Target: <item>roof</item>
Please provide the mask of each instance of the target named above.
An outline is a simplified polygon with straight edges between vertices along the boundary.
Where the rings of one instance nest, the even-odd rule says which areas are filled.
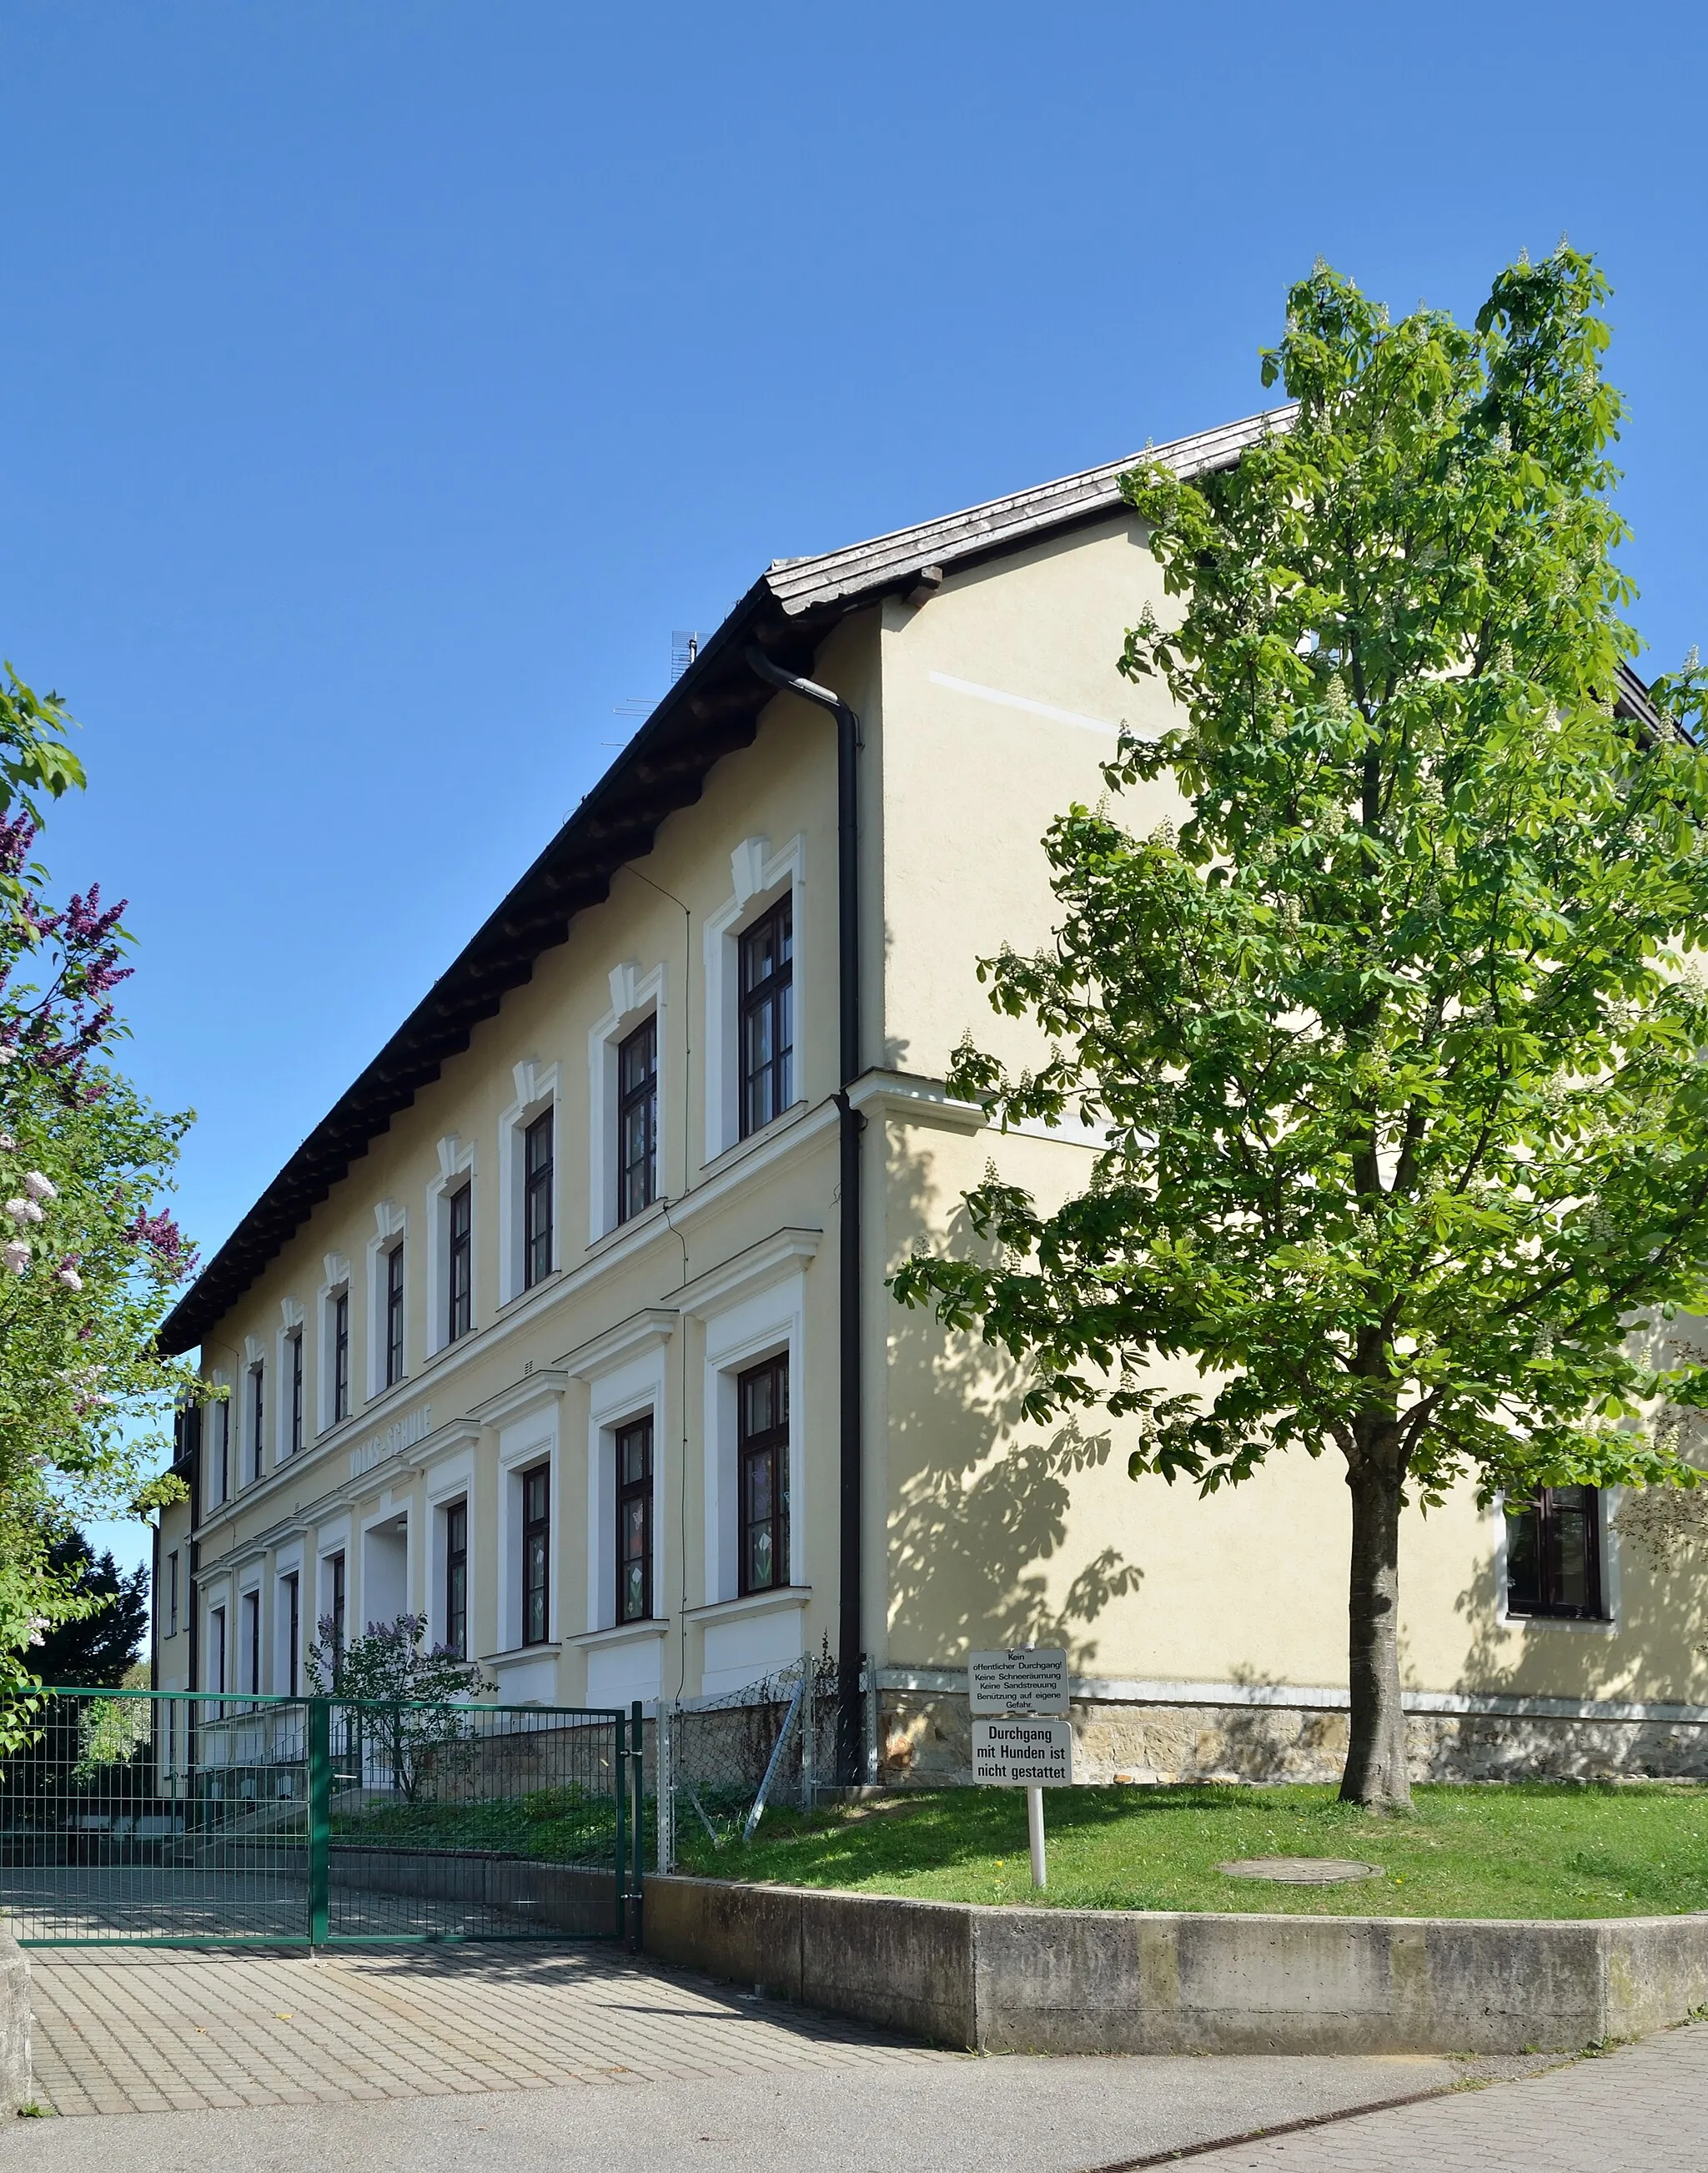
[[[1120,505],[1119,478],[1145,456],[1137,454],[832,553],[775,562],[742,597],[594,788],[370,1062],[297,1147],[167,1318],[158,1337],[161,1350],[177,1354],[195,1346],[247,1289],[390,1124],[469,1042],[476,1025],[497,1013],[506,994],[529,981],[538,957],[565,940],[574,916],[606,899],[616,871],[649,851],[660,823],[698,799],[715,763],[754,740],[760,713],[776,692],[745,660],[755,644],[787,669],[806,672],[826,634],[841,618],[913,586],[925,567],[963,568],[1106,517]],[[1291,411],[1285,407],[1146,450],[1185,477],[1231,466],[1268,431],[1285,428]],[[1655,723],[1640,680],[1625,671],[1620,689],[1633,713]]]

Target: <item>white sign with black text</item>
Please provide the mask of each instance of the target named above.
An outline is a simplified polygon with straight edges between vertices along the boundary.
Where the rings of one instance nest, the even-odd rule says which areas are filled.
[[[972,1714],[1022,1713],[1066,1716],[1070,1711],[1067,1655],[1064,1648],[1027,1647],[970,1653],[968,1676],[969,1708]]]
[[[971,1725],[974,1782],[981,1784],[1038,1787],[1070,1785],[1072,1779],[1072,1725],[1067,1717],[975,1718]]]

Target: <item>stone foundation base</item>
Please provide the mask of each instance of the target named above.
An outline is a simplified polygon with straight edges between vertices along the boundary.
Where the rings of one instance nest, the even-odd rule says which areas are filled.
[[[1115,1703],[1075,1701],[1075,1778],[1082,1782],[1147,1783],[1215,1781],[1339,1782],[1347,1749],[1347,1712],[1307,1707]],[[1414,1712],[1407,1721],[1413,1781],[1669,1778],[1708,1781],[1708,1723],[1684,1721]],[[971,1782],[970,1724],[965,1693],[886,1690],[881,1695],[879,1779],[886,1787],[962,1785]]]

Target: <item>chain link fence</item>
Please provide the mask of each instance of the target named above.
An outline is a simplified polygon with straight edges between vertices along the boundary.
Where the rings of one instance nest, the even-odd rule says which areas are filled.
[[[840,1671],[827,1647],[730,1693],[660,1703],[659,1709],[656,1794],[658,1869],[676,1870],[681,1841],[705,1841],[717,1852],[752,1836],[768,1807],[809,1809],[837,1786]],[[864,1670],[859,1680],[861,1733],[866,1744],[861,1771],[868,1770],[872,1735],[872,1678]]]

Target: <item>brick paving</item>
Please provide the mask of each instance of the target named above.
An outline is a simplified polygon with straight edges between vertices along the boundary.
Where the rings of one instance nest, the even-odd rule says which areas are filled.
[[[1204,2152],[1193,2159],[1194,2173],[1704,2173],[1708,2167],[1708,2025],[1697,2024],[1549,2072],[1384,2111],[1371,2111],[1287,2135]]]
[[[914,2066],[964,2061],[965,2056],[914,2046],[855,2024],[790,2009],[628,1960],[608,1949],[439,1949],[327,1956],[133,1953],[62,1959],[46,1949],[32,1955],[36,2096],[62,2115],[337,2103],[519,2089],[574,2082],[617,2084],[746,2076],[861,2063]]]

